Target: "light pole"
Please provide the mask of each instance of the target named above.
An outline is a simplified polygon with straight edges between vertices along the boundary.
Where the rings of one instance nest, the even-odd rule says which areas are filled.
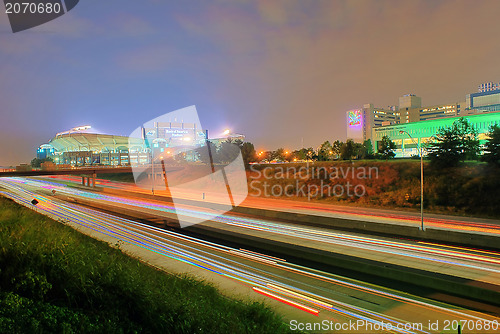
[[[152,191],[152,195],[154,195],[154,185],[155,181],[154,166],[154,144],[153,147],[151,149],[151,181]]]
[[[420,159],[420,163],[421,191],[421,227],[420,227],[422,231],[425,231],[424,225],[423,206],[424,191],[423,166],[423,150],[421,144],[416,143],[412,136],[406,131],[402,130],[398,133],[402,134],[406,133],[412,141],[415,145],[416,144],[419,151]]]

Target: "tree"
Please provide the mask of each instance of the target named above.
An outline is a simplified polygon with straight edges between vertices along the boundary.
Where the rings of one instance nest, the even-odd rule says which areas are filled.
[[[303,148],[302,149],[293,151],[292,153],[294,157],[298,160],[306,160],[307,158],[307,150]]]
[[[355,144],[353,140],[352,139],[348,139],[342,146],[341,151],[341,159],[344,160],[352,160],[352,158],[355,154]]]
[[[42,163],[48,161],[53,162],[53,159],[50,157],[49,157],[42,159],[36,158],[32,159],[30,163],[33,168],[40,168]]]
[[[257,154],[257,161],[262,162],[270,162],[272,159],[273,151],[262,151]]]
[[[357,160],[358,159],[364,159],[366,156],[366,151],[364,145],[360,143],[354,143],[354,154]]]
[[[387,159],[392,158],[395,156],[394,150],[396,149],[396,143],[392,142],[388,136],[383,136],[381,141],[379,145],[378,152],[381,156],[387,160]]]
[[[460,140],[457,134],[453,130],[452,128],[441,128],[438,132],[434,137],[436,141],[435,143],[431,143],[427,149],[429,153],[428,155],[430,159],[432,165],[438,167],[449,167],[458,165],[461,159],[461,154],[458,148],[460,145]]]
[[[364,154],[365,154],[364,158],[368,158],[369,159],[373,158],[374,153],[373,148],[373,147],[372,143],[370,139],[368,139],[363,142]]]
[[[325,141],[318,149],[317,157],[318,161],[326,161],[331,159],[333,154],[332,147],[329,141]]]
[[[209,150],[210,148],[210,153],[212,157],[214,163],[217,163],[219,159],[218,160],[217,148],[215,144],[209,141],[207,146],[203,146],[196,148],[196,152],[200,161],[205,164],[210,164],[210,159]]]
[[[454,122],[453,127],[456,123],[456,127],[458,131],[459,137],[461,141],[461,145],[460,149],[464,160],[477,160],[480,152],[480,142],[478,138],[478,132],[476,128],[463,117]]]
[[[463,117],[454,122],[451,127],[446,127],[440,128],[434,137],[434,142],[430,143],[428,146],[429,157],[432,165],[439,167],[450,167],[457,166],[461,161],[477,159],[480,149],[478,137],[478,131]]]
[[[285,161],[289,162],[293,161],[294,157],[293,152],[286,151],[285,154]]]
[[[312,147],[306,149],[306,156],[308,160],[317,161],[318,157],[315,151]]]
[[[274,160],[281,161],[285,161],[285,151],[283,148],[279,148],[276,150],[271,152],[271,161]]]
[[[229,140],[225,141],[223,141],[220,145],[217,151],[218,162],[225,163],[230,163],[235,160],[240,152],[240,147],[236,144],[234,143]]]
[[[257,161],[257,155],[253,144],[249,142],[243,142],[240,148],[242,153],[242,157],[245,165],[247,168],[249,164]]]
[[[490,126],[488,134],[488,138],[485,144],[483,160],[490,164],[495,165],[500,167],[500,126],[496,125]]]
[[[337,160],[340,157],[341,153],[341,151],[343,144],[341,141],[337,140],[332,143],[332,151],[334,155],[335,153]]]

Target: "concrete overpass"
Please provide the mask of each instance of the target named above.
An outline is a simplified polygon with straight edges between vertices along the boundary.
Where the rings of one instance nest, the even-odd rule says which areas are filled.
[[[81,167],[79,168],[70,168],[62,169],[44,170],[16,171],[0,172],[0,177],[15,177],[38,176],[61,175],[75,175],[82,176],[82,185],[95,187],[95,180],[98,174],[121,173],[132,173],[132,167]],[[165,166],[165,172],[170,172],[182,169],[184,167],[174,166]]]

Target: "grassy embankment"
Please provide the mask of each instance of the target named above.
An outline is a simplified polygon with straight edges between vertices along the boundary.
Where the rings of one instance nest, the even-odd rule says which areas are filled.
[[[326,192],[313,196],[312,200],[325,203],[394,209],[417,210],[420,206],[420,160],[398,160],[384,161],[366,160],[351,162],[344,161],[305,163],[251,165],[254,171],[248,171],[249,194],[253,196],[265,196],[264,186],[267,184],[269,194],[273,197],[280,192],[278,187],[274,193],[270,191],[273,186],[287,187],[288,195],[282,194],[281,199],[308,200],[298,189],[303,186],[326,184],[331,187],[340,184],[346,191],[347,182],[354,186],[362,185],[367,192],[362,196],[335,196]],[[444,170],[434,169],[429,166],[428,162],[424,162],[424,207],[427,212],[478,216],[500,218],[500,169],[489,166],[483,163],[468,163],[463,166]],[[125,182],[134,182],[132,174],[103,174],[98,177]],[[377,178],[372,171],[370,177],[358,178],[358,168],[367,169],[374,166],[378,171]],[[324,171],[317,172],[320,167],[327,168],[330,177],[334,167],[338,169],[338,178],[324,177]],[[304,166],[309,166],[309,173],[299,169]],[[355,177],[348,168],[355,167]],[[265,176],[261,169],[265,168],[269,168]],[[175,178],[182,178],[184,173],[180,172]],[[312,171],[316,167],[316,174]],[[280,171],[285,170],[285,175]]]
[[[308,165],[309,172],[299,168],[307,164],[262,165],[254,168],[260,171],[248,171],[248,178],[250,182],[254,181],[253,186],[249,187],[250,194],[264,196],[264,184],[268,183],[268,194],[274,195],[269,191],[273,185],[280,185],[281,188],[289,190],[289,195],[282,194],[282,199],[308,200],[297,191],[297,187],[313,185],[321,186],[321,181],[332,189],[337,184],[342,186],[345,192],[343,196],[334,196],[333,191],[320,193],[311,200],[334,204],[344,204],[383,208],[416,209],[420,207],[420,161],[403,160],[385,161],[366,160],[353,162],[320,162]],[[441,170],[431,168],[428,163],[424,161],[424,208],[429,212],[470,215],[500,218],[500,169],[477,163],[470,163],[460,167]],[[347,181],[352,186],[360,185],[367,191],[362,197],[347,196]],[[271,168],[264,176],[262,168]],[[375,167],[378,171],[378,175],[373,171],[369,167]],[[324,172],[320,167],[325,167],[328,172]],[[353,178],[352,171],[353,166],[355,171]],[[316,168],[314,173],[312,167]]]
[[[7,333],[187,333],[281,333],[289,331],[281,318],[261,304],[231,300],[224,297],[213,287],[192,278],[171,276],[128,256],[104,243],[93,239],[46,217],[38,214],[0,196],[0,333]]]

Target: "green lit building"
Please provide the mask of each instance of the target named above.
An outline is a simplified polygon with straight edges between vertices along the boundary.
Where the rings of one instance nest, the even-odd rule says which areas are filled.
[[[418,145],[431,141],[433,136],[435,136],[439,128],[450,127],[459,117],[444,118],[415,122],[397,124],[372,128],[372,143],[376,151],[383,136],[388,136],[396,145],[396,157],[409,157],[413,155],[418,155]],[[466,119],[479,131],[479,138],[483,143],[486,139],[491,125],[500,125],[500,112],[485,113],[462,116]],[[413,140],[405,133],[400,133],[400,131],[406,131],[413,139]]]

